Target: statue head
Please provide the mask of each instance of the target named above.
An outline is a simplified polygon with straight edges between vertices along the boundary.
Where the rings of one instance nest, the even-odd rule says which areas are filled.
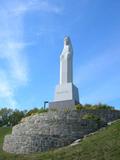
[[[64,45],[69,45],[70,43],[70,38],[67,36],[65,36],[64,41]]]

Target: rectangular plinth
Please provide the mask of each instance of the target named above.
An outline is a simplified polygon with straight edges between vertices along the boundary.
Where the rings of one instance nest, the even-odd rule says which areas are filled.
[[[61,101],[73,101],[74,99],[75,102],[79,102],[79,96],[77,87],[72,83],[64,83],[66,84],[58,85],[56,86],[55,95],[55,100],[54,98],[55,103],[57,100],[58,102]]]
[[[62,101],[50,102],[49,105],[49,109],[62,110],[69,109],[73,109],[71,110],[75,109],[75,105],[78,104],[78,103],[73,100],[65,100],[67,101]]]

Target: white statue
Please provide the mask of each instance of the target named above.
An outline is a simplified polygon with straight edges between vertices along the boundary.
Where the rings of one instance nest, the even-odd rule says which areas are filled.
[[[60,56],[60,84],[69,83],[69,82],[73,82],[73,62],[72,64],[73,60],[73,51],[70,39],[69,37],[65,37],[64,40],[64,47],[62,52]]]
[[[69,37],[65,37],[64,40],[64,46],[62,52],[60,56],[60,84],[57,85],[55,90],[55,94],[54,101],[49,103],[49,108],[56,109],[56,108],[59,109],[71,108],[74,109],[75,104],[78,104],[79,102],[79,96],[78,89],[73,83],[73,51],[71,41]]]

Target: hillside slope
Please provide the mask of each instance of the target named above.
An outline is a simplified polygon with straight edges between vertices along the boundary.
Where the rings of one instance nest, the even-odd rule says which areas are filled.
[[[103,130],[99,131],[94,135],[92,135],[86,138],[76,146],[70,146],[47,152],[43,153],[39,153],[27,155],[19,155],[9,154],[1,151],[1,145],[3,144],[0,144],[0,160],[43,160],[120,160],[120,120],[118,120],[110,126],[108,126]],[[3,134],[5,134],[10,131],[5,128],[1,128],[0,131],[0,143],[4,142],[3,141]]]

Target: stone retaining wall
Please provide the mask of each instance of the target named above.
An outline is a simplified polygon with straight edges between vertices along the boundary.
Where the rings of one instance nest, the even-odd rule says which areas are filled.
[[[13,127],[12,132],[12,134],[10,135],[5,136],[3,147],[3,150],[12,153],[16,153],[25,154],[33,152],[44,151],[46,151],[50,149],[55,148],[61,147],[67,145],[71,143],[75,140],[79,138],[81,138],[85,135],[94,131],[101,127],[106,125],[107,123],[116,119],[120,118],[120,111],[100,110],[82,110],[78,111],[75,110],[71,111],[66,111],[56,112],[50,111],[46,113],[39,114],[25,118],[23,122]],[[99,116],[102,120],[99,125],[96,121],[90,120],[83,120],[82,117],[86,114],[93,114]]]

